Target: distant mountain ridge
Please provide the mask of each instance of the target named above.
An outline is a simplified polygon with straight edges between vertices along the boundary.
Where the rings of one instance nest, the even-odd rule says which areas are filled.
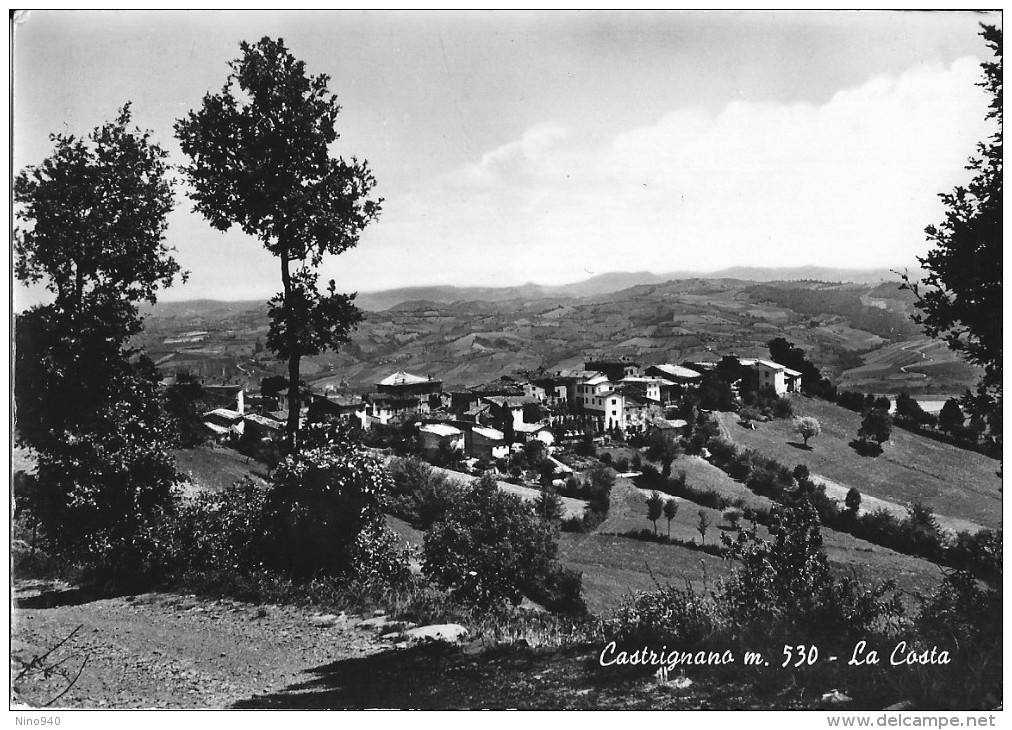
[[[560,285],[544,285],[533,283],[503,287],[464,287],[448,285],[417,286],[359,293],[355,302],[367,311],[382,311],[406,303],[432,302],[445,304],[462,301],[504,302],[517,300],[581,298],[605,295],[642,285],[653,285],[675,280],[704,279],[708,280],[727,279],[760,282],[809,280],[863,284],[873,284],[885,281],[898,281],[898,276],[887,268],[855,269],[804,266],[786,268],[732,267],[712,272],[676,271],[658,274],[646,271],[630,272],[606,272],[575,283]],[[222,301],[198,300],[159,302],[154,308],[160,316],[187,315],[216,310],[246,310],[264,306],[266,301]],[[911,274],[918,277],[923,273],[919,268],[911,266]]]

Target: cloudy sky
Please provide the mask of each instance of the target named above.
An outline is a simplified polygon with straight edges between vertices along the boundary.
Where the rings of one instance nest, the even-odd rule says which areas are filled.
[[[327,261],[323,273],[348,292],[422,284],[499,285],[572,282],[606,271],[712,270],[731,265],[905,266],[928,249],[922,229],[942,216],[937,194],[966,179],[965,161],[988,131],[983,120],[988,99],[975,85],[988,52],[978,34],[980,21],[1000,23],[1000,17],[966,13],[528,12],[34,12],[15,29],[14,170],[41,162],[51,150],[50,132],[85,134],[131,100],[137,124],[150,129],[178,164],[185,161],[172,134],[173,122],[222,87],[240,41],[279,35],[312,73],[327,73],[343,107],[334,154],[368,159],[385,202],[383,214],[353,250]],[[280,288],[278,265],[257,243],[237,230],[219,234],[195,213],[180,186],[167,237],[191,280],[164,293],[163,299],[267,297]],[[31,303],[37,294],[18,290],[19,303]]]

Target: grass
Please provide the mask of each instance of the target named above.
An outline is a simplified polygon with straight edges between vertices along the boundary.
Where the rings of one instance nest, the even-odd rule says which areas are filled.
[[[814,416],[820,422],[822,433],[810,441],[811,450],[804,450],[790,420],[778,420],[761,424],[754,431],[740,427],[732,414],[718,414],[732,440],[741,446],[754,449],[787,465],[806,464],[812,472],[846,487],[856,487],[862,494],[908,506],[918,502],[928,505],[939,515],[958,518],[992,528],[1001,526],[1001,478],[997,475],[1001,463],[980,454],[924,438],[895,427],[882,454],[876,457],[862,457],[848,444],[856,438],[862,415],[817,399],[795,396],[792,400],[796,416]]]
[[[727,573],[729,567],[722,559],[691,549],[596,533],[584,535],[565,533],[560,538],[560,557],[565,567],[583,573],[584,597],[590,610],[599,616],[613,611],[630,592],[655,590],[658,583],[683,585],[686,580],[699,590],[711,579]]]
[[[219,492],[248,476],[266,486],[266,482],[260,475],[265,472],[265,467],[258,462],[239,453],[232,449],[202,446],[191,449],[172,451],[177,468],[190,482],[193,488],[202,491]]]

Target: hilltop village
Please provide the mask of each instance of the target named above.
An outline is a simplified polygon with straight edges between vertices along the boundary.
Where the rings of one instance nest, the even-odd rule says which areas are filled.
[[[676,434],[687,424],[678,415],[683,396],[698,389],[719,368],[737,368],[736,377],[731,379],[735,394],[742,388],[775,396],[801,391],[801,373],[771,360],[726,357],[720,362],[691,362],[643,366],[628,359],[586,361],[584,369],[518,374],[460,390],[444,390],[441,379],[398,371],[376,383],[373,391],[356,396],[329,388],[319,393],[308,389],[299,395],[301,423],[344,421],[366,430],[415,423],[421,453],[431,459],[441,452],[455,452],[464,459],[495,460],[507,456],[511,448],[536,439],[548,447],[589,437],[600,441],[609,436],[623,438],[656,430]],[[204,385],[203,390],[223,405],[203,413],[203,425],[219,443],[274,442],[282,438],[292,399],[287,388],[274,393],[249,394],[239,385]],[[175,376],[162,380],[164,386],[176,383]]]

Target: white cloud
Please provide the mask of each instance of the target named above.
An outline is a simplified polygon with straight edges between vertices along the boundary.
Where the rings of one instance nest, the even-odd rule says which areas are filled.
[[[388,206],[368,245],[391,256],[409,244],[412,252],[430,251],[431,257],[420,258],[412,273],[423,280],[506,284],[523,281],[566,281],[607,270],[711,269],[735,264],[872,266],[908,263],[927,248],[922,229],[941,215],[937,194],[966,179],[964,164],[985,133],[986,97],[975,84],[981,74],[976,60],[963,58],[952,65],[915,68],[897,77],[876,77],[860,87],[842,90],[822,105],[735,101],[715,113],[699,108],[676,109],[655,123],[620,134],[607,145],[594,147],[581,141],[580,131],[546,123],[436,180],[423,182],[409,198]]]

